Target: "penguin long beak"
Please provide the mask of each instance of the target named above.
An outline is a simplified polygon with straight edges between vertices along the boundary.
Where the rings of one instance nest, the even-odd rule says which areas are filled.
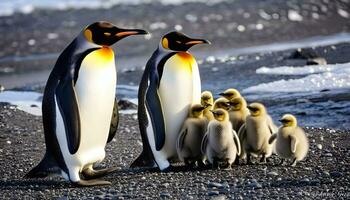
[[[189,39],[191,40],[185,43],[186,45],[190,45],[205,44],[210,44],[212,43],[208,40],[202,39]]]
[[[150,34],[146,31],[141,29],[121,29],[114,35],[120,38],[122,38],[133,35],[139,35]]]

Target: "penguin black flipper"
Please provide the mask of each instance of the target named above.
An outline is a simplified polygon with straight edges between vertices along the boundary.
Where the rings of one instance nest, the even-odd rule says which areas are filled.
[[[157,115],[162,117],[160,119],[163,119],[163,114],[161,110],[161,106],[159,98],[158,91],[159,82],[161,78],[164,65],[168,58],[169,58],[175,54],[174,52],[167,53],[163,55],[161,55],[160,51],[157,49],[149,60],[146,65],[145,70],[141,80],[138,95],[138,114],[139,126],[143,145],[143,149],[141,154],[137,158],[130,166],[131,168],[138,167],[153,167],[157,166],[148,140],[147,133],[147,127],[151,122],[153,129],[156,133],[156,129],[152,125],[157,125],[153,122],[148,120],[147,113],[150,115],[153,114],[150,112],[151,108],[155,108],[157,110],[151,118],[152,119],[162,123],[162,125],[158,125],[159,129],[164,129],[160,126],[164,127],[164,120],[158,120],[160,118],[155,118]],[[157,147],[163,146],[165,141],[165,135],[163,135],[164,139],[160,138],[158,140],[154,140],[159,142]],[[162,135],[155,134],[155,138]],[[152,102],[154,98],[156,102]],[[163,141],[163,145],[161,145],[161,141]],[[150,102],[153,105],[149,105]],[[157,58],[161,57],[161,59]]]
[[[81,135],[80,134],[81,129],[80,124],[80,118],[78,104],[76,97],[76,93],[74,87],[74,80],[68,77],[61,81],[58,85],[56,91],[57,103],[65,125],[67,143],[70,154],[75,154],[79,148]]]
[[[117,98],[115,98],[114,106],[113,111],[111,122],[109,133],[108,139],[107,142],[108,143],[112,141],[116,134],[117,129],[119,124],[119,111]]]
[[[147,109],[151,119],[151,123],[154,131],[154,135],[156,148],[157,151],[161,150],[165,142],[165,124],[163,114],[162,107],[159,95],[158,94],[158,82],[157,77],[153,76],[154,77],[151,76],[150,84],[146,94],[146,103]]]

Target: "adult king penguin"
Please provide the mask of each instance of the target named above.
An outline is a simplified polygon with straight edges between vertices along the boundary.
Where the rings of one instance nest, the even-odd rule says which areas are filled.
[[[177,160],[176,142],[182,125],[187,116],[192,104],[199,104],[201,99],[201,85],[198,67],[195,59],[187,50],[193,46],[199,44],[209,43],[209,41],[201,39],[194,39],[178,32],[170,32],[162,37],[159,46],[148,61],[139,86],[138,101],[138,115],[139,125],[143,143],[143,151],[139,157],[131,164],[131,167],[157,167],[162,171],[170,169],[170,161]]]
[[[96,22],[86,27],[66,48],[59,57],[48,79],[43,97],[42,108],[44,130],[45,134],[46,152],[44,157],[41,162],[28,173],[25,177],[29,178],[40,177],[45,177],[54,171],[60,172],[64,178],[75,184],[83,186],[111,184],[110,182],[96,179],[114,170],[114,168],[94,170],[93,165],[102,161],[105,156],[105,149],[106,143],[111,141],[114,137],[118,121],[117,102],[115,98],[116,82],[116,70],[113,50],[109,47],[121,39],[131,35],[142,34],[147,34],[147,31],[136,29],[121,29],[108,22]]]

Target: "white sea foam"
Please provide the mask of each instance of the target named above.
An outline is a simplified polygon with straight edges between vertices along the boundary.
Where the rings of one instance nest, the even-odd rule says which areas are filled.
[[[264,83],[249,87],[243,90],[243,92],[248,93],[274,93],[279,92],[279,93],[302,92],[318,92],[323,90],[350,89],[350,69],[349,64],[339,68],[335,70],[327,71],[322,73],[316,74],[312,74],[302,78],[285,80],[284,79],[268,83]]]
[[[318,65],[310,65],[302,67],[283,66],[279,67],[272,68],[266,67],[261,67],[256,70],[257,75],[258,74],[265,74],[286,75],[304,75],[317,73],[330,72],[336,72],[339,70],[341,71],[346,68],[350,68],[350,63],[341,63],[343,64],[338,64]]]
[[[5,91],[0,93],[0,102],[5,102],[17,106],[17,108],[21,110],[34,115],[39,116],[41,115],[41,103],[42,95],[41,93],[33,92],[12,91]]]
[[[145,4],[154,2],[158,2],[162,4],[167,5],[171,4],[173,5],[177,5],[188,2],[201,2],[213,4],[224,1],[225,0],[214,0],[210,1],[202,0],[126,0],[128,1],[122,0],[62,0],[58,1],[48,0],[0,0],[0,16],[8,16],[12,15],[17,12],[19,13],[28,14],[37,9],[63,10],[70,9],[80,9],[84,8],[91,9],[108,9],[115,5],[122,4],[134,5],[141,4]]]

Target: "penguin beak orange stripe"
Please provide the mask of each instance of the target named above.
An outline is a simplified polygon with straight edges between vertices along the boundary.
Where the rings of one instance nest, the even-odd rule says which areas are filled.
[[[193,40],[186,43],[186,45],[190,45],[203,44],[211,44],[210,41],[201,39],[197,40]]]
[[[116,33],[115,36],[120,37],[124,37],[132,35],[144,34],[148,34],[148,32],[140,29],[141,30],[137,30],[138,29],[134,30],[127,30],[120,32]]]

